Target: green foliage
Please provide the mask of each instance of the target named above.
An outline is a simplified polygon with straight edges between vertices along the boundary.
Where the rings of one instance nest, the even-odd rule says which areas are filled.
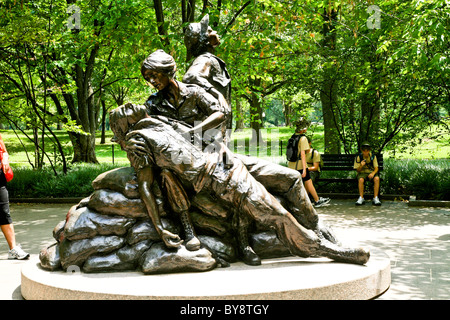
[[[97,145],[97,152],[104,163],[100,165],[86,164],[72,165],[69,169],[67,175],[63,175],[60,168],[56,177],[51,169],[36,170],[18,165],[14,162],[17,158],[17,151],[11,151],[11,159],[16,177],[8,185],[10,196],[16,198],[45,197],[86,197],[92,192],[91,181],[101,173],[122,166],[130,166],[124,152],[115,147],[115,159],[116,165],[111,164],[111,145]],[[450,188],[450,161],[447,156],[442,159],[410,159],[397,155],[397,158],[384,157],[384,169],[382,173],[383,180],[381,186],[383,194],[396,194],[415,195],[420,199],[432,199],[449,200]],[[278,145],[280,141],[284,142],[284,146],[293,132],[289,127],[267,129],[262,136],[266,143],[263,148],[250,148],[252,134],[249,128],[232,134],[232,145],[235,152],[246,155],[250,154],[261,157],[273,162],[286,166],[285,154],[279,149],[271,149],[273,144]],[[313,137],[313,147],[323,153],[324,148],[323,139],[323,126],[314,125],[310,127],[307,134]],[[322,192],[332,192],[338,190],[342,192],[357,193],[356,183],[349,184],[334,184],[320,190]],[[322,177],[337,178],[355,177],[355,171],[339,172],[323,171]],[[9,141],[10,150],[19,150],[18,146],[13,146],[19,142]],[[444,154],[449,151],[448,142],[446,146],[442,146]],[[271,151],[280,152],[280,154],[272,154]],[[7,132],[2,132],[3,137],[7,136]],[[111,137],[110,131],[107,138]],[[238,146],[246,146],[239,149]],[[405,155],[410,155],[408,151]]]
[[[10,198],[54,198],[77,197],[84,197],[88,196],[93,192],[92,181],[100,174],[104,172],[121,166],[119,165],[103,164],[99,165],[89,164],[78,164],[71,167],[66,175],[62,174],[61,170],[58,168],[59,174],[55,177],[51,168],[46,168],[39,170],[34,170],[29,167],[14,167],[14,178],[7,186]]]
[[[10,160],[13,165],[18,167],[25,166],[30,160],[32,164],[34,159],[33,148],[33,144],[25,139],[24,133],[18,133],[17,137],[13,130],[0,130],[1,134],[10,155]],[[111,131],[106,131],[105,144],[100,144],[100,133],[97,131],[96,138],[96,154],[100,163],[113,163],[112,151],[114,146],[114,163],[128,164],[129,163],[125,152],[121,150],[119,146],[111,141],[113,135]],[[73,153],[73,149],[67,132],[60,130],[54,130],[63,147],[63,151],[66,155],[67,159],[70,160]],[[45,137],[45,149],[54,163],[61,165],[60,164],[58,153],[56,153],[49,137]],[[25,130],[26,135],[31,133],[27,130]]]
[[[86,164],[78,164],[70,169],[66,175],[59,174],[56,178],[50,169],[34,170],[28,167],[22,167],[14,168],[15,177],[8,185],[8,190],[11,198],[49,198],[82,197],[89,196],[93,191],[91,183],[101,173],[125,165],[118,165],[104,164],[100,165]],[[450,200],[450,182],[448,178],[450,174],[450,160],[446,159],[434,160],[420,160],[406,159],[402,161],[391,159],[385,159],[381,187],[383,194],[416,195],[418,199]],[[342,192],[357,193],[356,183],[343,184],[339,183],[320,189],[321,192],[332,192],[338,190]],[[322,177],[331,177],[338,178],[355,177],[355,172],[332,172],[326,171],[322,173]]]
[[[409,160],[387,159],[385,162],[385,168],[383,172],[384,179],[382,186],[385,193],[398,194],[416,195],[418,199],[427,199],[450,200],[450,185],[448,177],[450,176],[450,160],[446,159],[434,160]]]
[[[189,1],[188,12],[182,11],[182,0],[69,1],[80,7],[81,29],[68,28],[68,0],[5,1],[0,2],[0,119],[2,123],[13,121],[18,127],[35,129],[37,134],[33,138],[38,147],[42,142],[38,138],[45,130],[43,121],[53,128],[62,122],[65,130],[73,135],[71,140],[73,156],[68,158],[78,161],[92,144],[82,144],[88,137],[92,138],[101,118],[100,105],[103,100],[107,109],[126,102],[142,103],[150,93],[140,74],[139,65],[150,52],[162,48],[173,55],[178,65],[177,78],[181,79],[188,64],[183,38],[183,29],[190,22],[196,22],[209,12],[211,25],[223,39],[215,53],[226,62],[232,78],[233,109],[236,101],[246,99],[249,103],[238,117],[245,117],[245,124],[264,124],[263,113],[267,124],[278,126],[302,115],[311,115],[315,107],[321,108],[320,101],[328,95],[337,98],[332,102],[333,121],[338,127],[343,152],[354,153],[360,140],[371,140],[377,149],[391,152],[398,147],[412,148],[418,134],[437,122],[445,122],[438,135],[449,132],[449,17],[449,5],[447,0],[426,1],[420,0],[347,1],[321,0],[294,1],[256,0]],[[368,13],[369,4],[379,6],[380,28],[367,24],[374,13]],[[93,104],[87,108],[83,94],[94,92]],[[325,90],[330,81],[333,85],[335,92]],[[159,3],[163,12],[159,17],[155,10]],[[272,100],[284,101],[282,105],[271,103]],[[336,13],[332,20],[325,19],[332,13]],[[330,129],[326,123],[325,136]],[[54,138],[50,143],[58,145]]]
[[[447,59],[449,52],[449,9],[448,1],[380,1],[373,3],[378,9],[380,23],[378,27],[372,27],[367,23],[371,14],[366,11],[371,3],[360,1],[343,2],[339,1],[308,1],[303,10],[308,23],[301,27],[310,30],[310,36],[301,39],[310,45],[310,61],[296,71],[301,73],[299,79],[301,88],[312,95],[316,100],[325,99],[332,100],[332,123],[337,125],[340,140],[346,153],[355,153],[359,142],[369,139],[379,152],[387,147],[408,144],[415,135],[430,125],[444,120],[438,116],[442,110],[449,110],[448,87],[450,66]],[[328,22],[324,18],[333,11],[337,14]],[[324,28],[329,28],[328,39],[323,32]]]

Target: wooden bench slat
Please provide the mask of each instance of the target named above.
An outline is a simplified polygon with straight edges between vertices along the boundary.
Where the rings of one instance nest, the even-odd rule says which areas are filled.
[[[353,170],[354,160],[356,156],[355,154],[323,154],[321,155],[323,162],[323,166],[322,171],[348,171]],[[380,172],[383,168],[383,154],[376,154],[379,170]]]

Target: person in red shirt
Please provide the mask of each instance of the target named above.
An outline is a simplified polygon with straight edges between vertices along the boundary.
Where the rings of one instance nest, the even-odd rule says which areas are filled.
[[[8,253],[8,259],[17,259],[21,260],[29,258],[30,255],[23,250],[16,242],[14,227],[12,221],[10,214],[9,201],[9,196],[8,191],[6,187],[7,183],[4,173],[9,169],[9,155],[1,135],[0,136],[0,148],[3,153],[3,157],[0,164],[1,173],[0,174],[0,226],[1,230],[5,237],[10,249]]]

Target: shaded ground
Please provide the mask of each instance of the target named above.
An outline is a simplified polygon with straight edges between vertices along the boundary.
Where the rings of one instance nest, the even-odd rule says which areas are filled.
[[[377,299],[384,300],[406,300],[410,299],[425,300],[441,300],[450,298],[450,208],[409,207],[404,202],[384,201],[382,207],[374,207],[369,203],[360,207],[355,206],[353,200],[332,200],[329,206],[317,210],[326,223],[333,228],[342,242],[346,244],[369,247],[374,251],[383,251],[390,257],[392,281],[390,289]],[[71,206],[70,204],[11,204],[11,212],[14,222],[17,240],[25,250],[36,256],[43,247],[53,243],[52,232],[57,223],[64,219]],[[20,271],[24,261],[7,260],[7,244],[3,238],[0,242],[0,299],[5,300],[22,299],[20,292]]]
[[[345,200],[332,200],[329,206],[319,209],[322,217],[337,233],[342,242],[365,246],[383,251],[391,258],[391,273],[392,279],[390,289],[378,299],[450,299],[450,209],[446,208],[409,207],[406,203],[390,201],[385,201],[381,207],[375,207],[368,203],[362,207],[355,206],[353,201]]]

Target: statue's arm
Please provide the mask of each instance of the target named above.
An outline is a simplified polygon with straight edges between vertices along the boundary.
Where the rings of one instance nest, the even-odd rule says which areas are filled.
[[[150,165],[139,170],[137,174],[138,178],[139,193],[147,209],[147,211],[158,233],[168,248],[169,247],[177,247],[181,245],[182,241],[179,236],[170,232],[164,228],[161,221],[157,204],[153,193],[151,187],[154,180],[154,176],[153,169]]]
[[[231,106],[229,106],[225,98],[220,91],[215,88],[213,84],[209,82],[211,72],[213,68],[212,63],[210,59],[206,57],[198,57],[189,68],[185,74],[183,78],[182,82],[186,83],[199,85],[201,87],[209,94],[211,94],[218,102],[221,107],[223,113],[231,113]],[[224,115],[227,116],[227,114]]]
[[[185,74],[183,78],[182,82],[192,84],[196,84],[208,91],[214,87],[208,80],[209,74],[211,71],[211,63],[208,58],[202,57],[198,57],[189,68]]]
[[[222,123],[225,119],[225,114],[219,111],[215,112],[209,116],[203,121],[188,131],[195,133],[194,132],[200,131],[204,132],[205,131],[216,127]]]

